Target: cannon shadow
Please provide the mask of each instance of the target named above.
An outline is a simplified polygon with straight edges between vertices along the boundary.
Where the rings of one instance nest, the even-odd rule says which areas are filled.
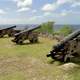
[[[79,65],[80,65],[80,57],[76,58],[75,58],[68,62],[60,62],[62,61],[51,59],[53,60],[48,61],[48,64],[54,64],[55,62],[59,64],[56,65],[62,65],[68,63],[73,63]]]

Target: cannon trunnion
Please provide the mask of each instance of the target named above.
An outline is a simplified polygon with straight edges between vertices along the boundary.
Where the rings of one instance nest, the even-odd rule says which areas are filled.
[[[71,60],[71,58],[78,57],[80,57],[80,30],[78,30],[72,33],[68,36],[66,37],[60,42],[54,46],[53,45],[53,49],[49,52],[51,53],[47,54],[47,57],[51,57],[52,59],[57,60],[64,62],[67,62]]]

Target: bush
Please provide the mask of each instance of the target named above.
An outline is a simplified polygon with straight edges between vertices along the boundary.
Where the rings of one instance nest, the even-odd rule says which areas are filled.
[[[59,33],[64,35],[65,36],[66,36],[71,33],[72,33],[73,30],[72,29],[69,25],[64,25],[59,31]]]

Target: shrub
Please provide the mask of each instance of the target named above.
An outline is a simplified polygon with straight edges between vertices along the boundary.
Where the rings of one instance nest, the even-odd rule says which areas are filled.
[[[59,33],[64,35],[65,36],[66,36],[71,33],[72,33],[73,30],[72,29],[69,25],[64,25],[59,31]]]

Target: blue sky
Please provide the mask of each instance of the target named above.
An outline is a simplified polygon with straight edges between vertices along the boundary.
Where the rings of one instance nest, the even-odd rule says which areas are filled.
[[[21,24],[19,23],[24,24],[35,24],[44,22],[49,21],[53,21],[57,24],[80,24],[80,0],[0,0],[0,24]]]

